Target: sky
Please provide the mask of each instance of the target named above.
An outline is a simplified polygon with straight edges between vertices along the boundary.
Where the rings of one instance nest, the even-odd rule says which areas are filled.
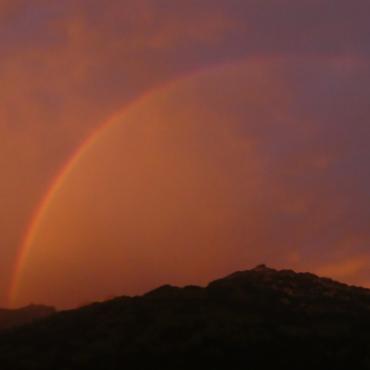
[[[311,271],[350,283],[370,286],[370,170],[370,129],[369,2],[341,0],[200,0],[50,1],[0,0],[0,171],[0,306],[43,302],[68,307],[119,294],[137,294],[163,283],[202,283],[237,269],[249,268],[258,263]]]

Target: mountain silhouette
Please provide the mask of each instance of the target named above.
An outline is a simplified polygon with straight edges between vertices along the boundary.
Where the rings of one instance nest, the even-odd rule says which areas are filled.
[[[15,370],[154,369],[279,369],[352,369],[357,370],[370,369],[370,289],[350,286],[309,273],[299,273],[289,270],[275,270],[261,265],[251,270],[236,272],[226,277],[212,282],[206,287],[189,286],[182,288],[166,285],[140,296],[116,298],[102,303],[96,303],[74,310],[64,311],[24,326],[4,331],[0,334],[0,369]]]
[[[29,323],[35,320],[43,318],[51,315],[56,312],[55,308],[47,306],[41,305],[31,305],[18,309],[0,309],[0,330],[6,329],[11,327],[18,326]]]

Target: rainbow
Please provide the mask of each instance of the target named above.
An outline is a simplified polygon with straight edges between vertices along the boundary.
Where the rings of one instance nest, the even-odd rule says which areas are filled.
[[[151,96],[155,94],[162,93],[178,84],[182,82],[216,70],[222,70],[226,68],[243,64],[245,61],[238,61],[227,62],[214,66],[201,68],[186,75],[167,82],[161,85],[148,90],[143,94],[137,97],[127,104],[123,109],[116,113],[90,133],[88,137],[84,140],[81,143],[68,159],[58,172],[51,182],[47,191],[36,208],[31,217],[28,225],[25,230],[24,235],[19,246],[11,276],[7,297],[7,304],[12,307],[15,303],[23,269],[27,260],[31,247],[40,227],[44,217],[63,185],[86,152],[98,141],[101,134],[108,128],[117,124],[134,108]]]
[[[47,212],[63,185],[68,179],[73,170],[78,164],[83,155],[99,140],[101,133],[119,121],[119,119],[127,115],[129,111],[153,94],[166,90],[174,82],[169,82],[157,88],[151,89],[146,92],[127,104],[123,110],[116,113],[90,133],[80,144],[57,173],[57,174],[52,180],[45,194],[31,216],[30,221],[25,231],[16,256],[11,278],[11,282],[9,288],[7,301],[9,306],[13,306],[17,295],[18,288],[22,275],[22,271],[30,252],[31,246],[42,222],[44,216]]]

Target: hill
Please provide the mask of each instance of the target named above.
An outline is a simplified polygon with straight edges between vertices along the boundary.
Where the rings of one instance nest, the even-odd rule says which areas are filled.
[[[16,326],[18,326],[29,323],[35,320],[43,318],[53,314],[57,311],[52,307],[40,305],[31,305],[18,309],[0,309],[0,330],[2,330]]]
[[[370,369],[370,290],[346,285],[308,273],[296,273],[290,270],[277,271],[262,265],[252,270],[237,272],[224,278],[212,282],[205,288],[190,286],[182,288],[163,286],[142,296],[117,298],[103,303],[97,303],[75,310],[65,311],[29,325],[4,332],[0,335],[0,367],[5,370],[64,370],[105,369],[188,369],[192,367],[204,369],[351,369]]]

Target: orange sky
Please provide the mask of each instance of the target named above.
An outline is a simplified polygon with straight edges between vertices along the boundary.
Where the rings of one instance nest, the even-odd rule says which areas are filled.
[[[152,101],[156,102],[155,88],[198,72],[197,77],[170,89],[162,113],[166,120],[162,125],[169,125],[170,113],[183,123],[171,127],[175,144],[184,132],[180,127],[187,127],[190,142],[203,149],[187,161],[180,158],[179,168],[187,168],[177,176],[189,176],[200,181],[199,160],[213,156],[208,182],[215,173],[225,181],[213,196],[219,197],[225,186],[234,196],[224,199],[217,221],[229,231],[217,237],[218,258],[226,264],[206,264],[209,249],[196,255],[194,275],[190,274],[188,279],[203,280],[213,275],[262,260],[314,270],[346,281],[369,284],[367,257],[369,245],[369,124],[369,26],[366,18],[370,10],[367,2],[329,1],[232,1],[88,1],[8,1],[0,0],[1,43],[0,168],[0,304],[5,305],[16,257],[33,214],[56,176],[69,158],[94,130],[138,97],[152,90]],[[89,155],[74,171],[83,188],[88,186],[96,191],[99,207],[122,202],[123,194],[102,191],[111,184],[99,184],[100,178],[86,178],[87,169],[106,161],[105,176],[115,175],[117,165],[108,150],[116,153],[128,171],[136,169],[138,158],[145,158],[147,147],[161,144],[160,173],[176,174],[166,170],[168,152],[161,129],[154,130],[144,143],[139,137],[131,142],[137,144],[131,159],[127,158],[124,134],[119,144],[106,137]],[[81,218],[68,218],[77,230],[94,229],[103,211],[91,214],[88,220],[83,217],[91,204],[82,197]],[[35,286],[20,301],[49,299],[60,304],[80,304],[85,298],[51,297]],[[106,289],[113,287],[106,295],[124,293],[131,287],[120,283],[122,276],[114,272],[95,292],[100,299]],[[63,251],[63,237],[71,236],[67,243],[83,244],[76,261],[84,260],[87,240],[76,238],[69,224],[70,233],[53,234],[53,248]],[[111,239],[103,234],[105,250],[98,249],[97,256],[114,256],[108,251],[122,242],[119,217],[115,217],[115,237]],[[253,215],[254,233],[239,234],[240,241],[232,243],[228,233],[233,227],[242,229],[245,214]],[[51,208],[57,220],[45,226],[60,229],[59,219],[72,209],[60,210],[63,197]],[[158,282],[162,280],[186,282],[186,268],[179,279],[174,271],[156,277]],[[265,249],[278,251],[270,255],[245,252],[245,245],[258,247],[263,242]],[[67,181],[67,205],[82,189]],[[214,143],[208,137],[216,111],[219,124]],[[253,68],[253,76],[244,76],[250,62],[261,65],[262,73]],[[200,235],[217,226],[200,222],[198,226]],[[267,212],[269,201],[274,205],[284,204],[284,210]],[[216,66],[243,65],[237,79],[232,68]],[[239,164],[253,173],[240,178]],[[197,196],[204,200],[210,186],[209,182]],[[147,288],[156,278],[149,274],[148,282],[137,288]],[[142,114],[155,103],[141,103]],[[232,138],[223,138],[223,131],[232,129]],[[124,191],[123,174],[119,175],[120,190]],[[93,290],[86,294],[86,300],[95,298]],[[227,181],[227,170],[233,171],[232,181]],[[197,201],[200,211],[205,212],[203,201]],[[89,239],[97,241],[99,236],[91,232]],[[250,201],[253,209],[239,206]],[[229,150],[231,154],[226,158],[219,154]],[[155,172],[144,175],[159,179]],[[245,183],[248,193],[239,187]],[[165,239],[163,247],[173,240]],[[121,216],[122,207],[115,210]],[[175,190],[183,193],[181,185]],[[233,254],[230,261],[224,256]],[[242,152],[233,152],[240,146]]]

